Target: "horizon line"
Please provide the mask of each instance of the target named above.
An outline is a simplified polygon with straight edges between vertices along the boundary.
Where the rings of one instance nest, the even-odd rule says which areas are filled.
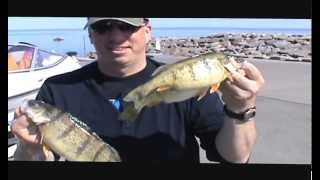
[[[312,30],[312,28],[306,27],[292,27],[288,28],[280,27],[220,27],[202,26],[198,26],[194,27],[190,26],[179,26],[175,27],[153,27],[153,29],[173,29],[184,28],[195,29],[199,29],[203,28],[208,29],[212,28],[215,29],[269,29],[273,30],[278,29],[299,30]],[[81,28],[41,28],[39,29],[36,28],[32,29],[8,29],[8,31],[44,31],[49,30],[47,31],[58,30],[79,30],[88,31]]]

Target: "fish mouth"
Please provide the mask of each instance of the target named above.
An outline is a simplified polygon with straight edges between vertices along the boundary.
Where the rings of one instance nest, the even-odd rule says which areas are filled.
[[[33,100],[28,99],[24,99],[26,100],[23,100],[22,105],[21,103],[20,107],[23,112],[27,112],[30,106],[30,104],[34,104]]]
[[[32,110],[32,106],[36,105],[35,104],[35,101],[33,100],[25,99],[20,106],[21,111],[25,113],[26,116],[32,120],[32,122],[36,123],[36,124],[38,123],[34,122],[34,112]]]
[[[26,116],[31,119],[31,121],[37,125],[44,124],[42,123],[49,122],[50,120],[50,119],[43,117],[39,118],[39,113],[41,113],[40,109],[37,109],[45,103],[43,101],[39,101],[32,99],[24,99],[20,107],[23,112],[25,112]]]

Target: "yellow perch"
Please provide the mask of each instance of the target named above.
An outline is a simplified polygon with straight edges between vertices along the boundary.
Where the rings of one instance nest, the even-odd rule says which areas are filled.
[[[72,116],[68,113],[62,111],[52,106],[41,101],[32,100],[28,100],[23,103],[21,107],[38,127],[42,136],[42,141],[44,145],[64,158],[69,161],[94,161],[113,162],[117,162],[121,161],[120,157],[117,151],[101,139],[94,133],[90,131],[89,127]]]
[[[199,101],[204,96],[210,88],[210,93],[218,90],[220,83],[229,78],[230,80],[230,72],[237,71],[241,65],[235,61],[233,57],[229,57],[223,54],[213,53],[208,53],[195,57],[186,59],[173,64],[170,64],[162,66],[153,73],[153,77],[147,82],[135,88],[124,97],[124,101],[132,102],[120,115],[120,120],[125,120],[132,121],[136,119],[143,107],[147,106],[149,107],[154,106],[162,102],[169,103],[182,101],[197,96]]]

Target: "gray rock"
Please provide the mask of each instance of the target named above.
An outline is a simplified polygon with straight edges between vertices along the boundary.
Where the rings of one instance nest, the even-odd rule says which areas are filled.
[[[190,54],[195,55],[200,54],[201,50],[200,48],[192,48],[194,49],[190,49],[189,52]]]
[[[229,38],[230,41],[237,40],[241,40],[242,39],[242,35],[240,34],[235,34],[230,37]]]
[[[273,48],[269,46],[261,45],[259,47],[258,45],[257,51],[259,51],[263,54],[267,55],[271,55],[273,52]]]
[[[281,55],[287,55],[288,53],[288,51],[284,50],[280,50],[275,52],[273,52],[278,54]]]
[[[278,40],[284,40],[288,41],[289,37],[288,35],[282,34],[278,34],[280,35],[275,35],[273,39]]]
[[[273,39],[273,35],[269,34],[262,34],[259,38],[259,40],[265,40],[263,41],[268,40],[272,40]]]
[[[289,50],[288,51],[288,55],[292,56],[290,57],[296,57],[294,58],[301,57],[307,57],[308,55],[308,51],[304,50],[295,49],[291,49]]]
[[[261,45],[264,45],[264,42],[260,41],[256,39],[251,39],[247,40],[247,46],[252,47],[257,47]]]
[[[279,56],[272,56],[268,59],[275,60],[281,60],[281,57]]]
[[[211,48],[219,46],[219,43],[208,43],[206,47],[206,48],[211,49]]]
[[[224,38],[225,36],[225,34],[221,33],[217,34],[216,34],[211,37],[215,38]]]
[[[257,38],[257,35],[254,33],[248,35],[249,38],[253,39]]]
[[[188,48],[178,48],[176,52],[177,55],[182,56],[189,56],[189,53],[190,49]]]
[[[310,57],[304,57],[304,59],[303,57],[301,61],[306,62],[311,62],[312,60],[312,58]]]
[[[256,58],[271,59],[279,60],[302,61],[305,59],[306,62],[311,61],[311,37],[301,36],[274,35],[270,34],[261,34],[259,35],[250,33],[242,34],[221,34],[198,38],[189,38],[171,39],[173,38],[162,39],[161,44],[161,52],[171,55],[188,56],[193,56],[209,52],[220,52]],[[151,52],[160,53],[155,50],[155,39],[152,39],[149,44],[148,52]]]
[[[274,40],[269,40],[271,41],[266,41],[266,44],[272,45],[272,46],[277,48],[284,49],[288,48],[290,44],[288,41],[284,40],[278,40],[280,41]]]

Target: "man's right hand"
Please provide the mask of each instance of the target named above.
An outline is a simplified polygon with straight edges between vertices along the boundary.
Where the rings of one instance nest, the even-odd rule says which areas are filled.
[[[39,161],[54,160],[54,158],[53,153],[46,148],[45,147],[42,143],[41,140],[41,134],[39,130],[36,125],[32,122],[30,118],[27,117],[26,113],[22,111],[20,107],[16,109],[15,114],[15,118],[11,125],[11,132],[18,138],[19,142],[17,149],[14,154],[14,160],[33,161]]]

